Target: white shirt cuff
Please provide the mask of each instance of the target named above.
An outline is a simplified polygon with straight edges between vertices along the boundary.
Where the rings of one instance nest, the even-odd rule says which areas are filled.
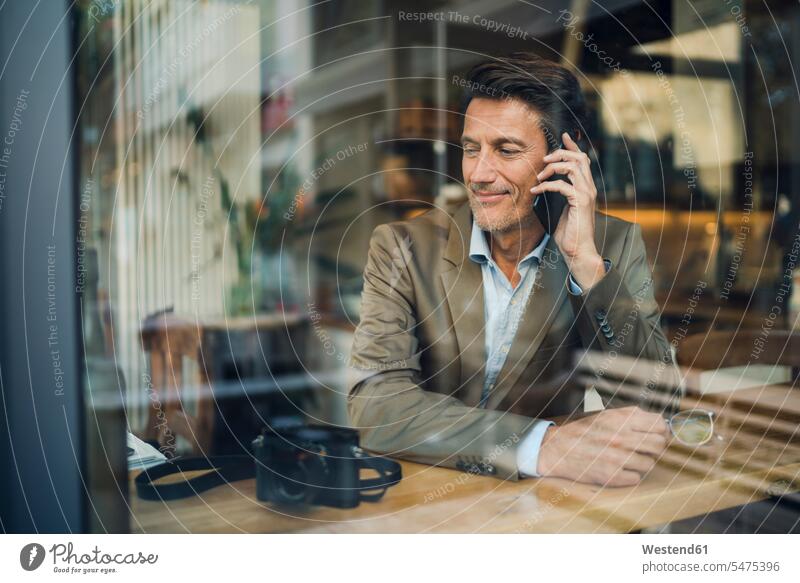
[[[551,421],[541,420],[529,431],[521,441],[517,449],[517,467],[521,477],[540,477],[538,470],[538,464],[539,452],[546,430],[555,423]]]
[[[582,295],[583,291],[581,287],[576,283],[571,274],[569,274],[568,279],[569,290],[571,294],[576,295]]]
[[[568,279],[568,285],[570,293],[574,295],[583,295],[583,290],[577,283],[574,279],[570,273]],[[607,259],[604,259],[605,272],[608,273],[611,267],[611,261]]]

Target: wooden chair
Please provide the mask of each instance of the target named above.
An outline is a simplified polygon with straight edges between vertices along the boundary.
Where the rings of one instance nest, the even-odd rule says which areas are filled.
[[[205,376],[204,367],[200,361],[200,330],[196,323],[176,317],[170,310],[148,316],[144,321],[141,331],[142,344],[149,357],[151,381],[148,408],[148,421],[143,435],[144,439],[157,441],[166,455],[175,454],[175,437],[180,436],[188,440],[194,454],[208,454],[213,432],[214,407],[210,384]],[[185,384],[184,358],[198,363],[198,378]],[[183,406],[187,400],[194,401],[196,406],[194,415]]]
[[[688,336],[680,344],[677,349],[677,363],[682,366],[709,370],[721,368],[760,364],[791,367],[792,371],[792,383],[797,382],[800,371],[800,334],[787,330],[773,329],[759,330],[716,331]]]

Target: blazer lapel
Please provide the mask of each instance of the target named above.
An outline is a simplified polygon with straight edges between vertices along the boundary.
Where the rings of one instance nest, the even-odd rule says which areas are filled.
[[[541,344],[567,297],[567,284],[568,270],[552,236],[546,245],[541,262],[538,267],[533,286],[522,320],[518,327],[508,355],[498,377],[497,385],[490,396],[488,406],[498,403],[514,386]]]
[[[460,379],[461,383],[456,392],[463,401],[471,405],[478,405],[484,380],[485,366],[485,325],[483,285],[481,267],[469,259],[468,253],[472,222],[471,207],[465,203],[454,215],[450,226],[444,258],[449,265],[444,265],[441,276],[457,340],[461,370]]]

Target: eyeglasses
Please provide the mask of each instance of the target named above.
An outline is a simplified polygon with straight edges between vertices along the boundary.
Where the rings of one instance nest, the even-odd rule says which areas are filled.
[[[706,444],[712,439],[714,432],[714,412],[701,409],[693,409],[676,413],[668,420],[668,424],[672,433],[676,440],[685,445],[694,447]]]

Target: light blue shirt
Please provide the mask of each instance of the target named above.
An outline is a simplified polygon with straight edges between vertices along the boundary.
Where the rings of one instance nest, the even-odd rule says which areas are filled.
[[[469,259],[481,265],[484,296],[485,318],[485,350],[486,358],[485,377],[480,406],[485,406],[488,397],[494,388],[514,338],[518,325],[524,314],[542,256],[551,235],[545,234],[539,245],[518,263],[517,270],[521,278],[516,288],[512,288],[509,281],[493,260],[485,234],[473,220],[469,253]],[[547,428],[555,423],[545,420],[536,420],[533,426],[520,442],[517,451],[517,465],[519,473],[524,476],[538,477],[538,460],[540,447]],[[571,294],[582,295],[583,291],[570,274],[568,278],[568,289]],[[612,262],[604,258],[605,271],[609,271]]]
[[[497,378],[502,368],[525,310],[536,276],[537,270],[550,235],[546,234],[536,248],[520,260],[516,268],[521,278],[515,289],[493,260],[485,234],[473,220],[469,254],[469,259],[481,265],[484,295],[485,319],[485,352],[486,358],[485,377],[480,406],[485,406],[487,399],[497,382]],[[538,476],[538,455],[545,432],[552,422],[544,420],[537,420],[532,428],[521,441],[517,450],[517,466],[520,473],[527,476]]]

